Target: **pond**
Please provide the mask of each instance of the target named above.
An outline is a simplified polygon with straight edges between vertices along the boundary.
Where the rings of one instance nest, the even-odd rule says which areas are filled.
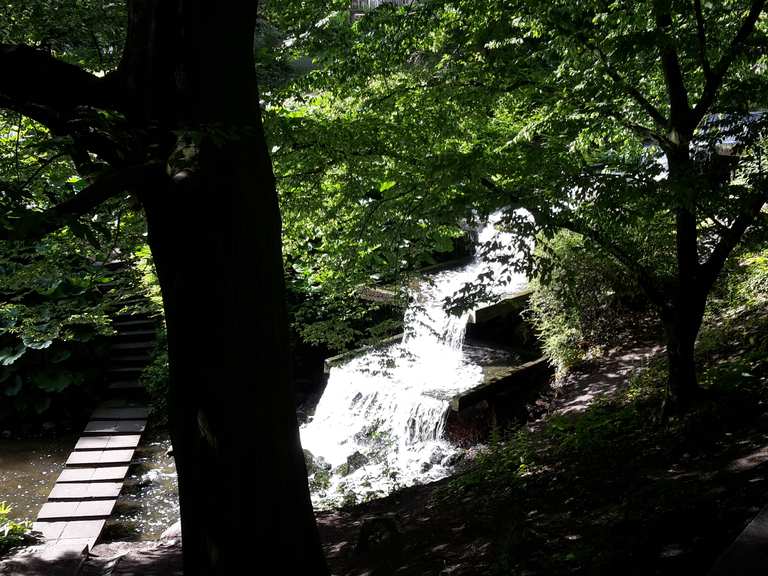
[[[17,520],[34,520],[41,507],[45,502],[69,455],[78,438],[73,434],[53,438],[42,438],[26,440],[0,439],[0,502],[5,500],[11,507],[10,518]]]

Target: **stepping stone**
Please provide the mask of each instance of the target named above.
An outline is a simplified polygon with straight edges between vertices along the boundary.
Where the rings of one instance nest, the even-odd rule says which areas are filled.
[[[46,545],[40,553],[35,556],[37,560],[56,565],[58,569],[66,570],[69,568],[62,568],[68,564],[72,565],[69,573],[75,574],[78,569],[78,558],[85,558],[83,552],[92,548],[95,544],[96,538],[88,538],[86,539],[73,539],[57,540]],[[65,573],[62,570],[58,573]]]
[[[117,498],[122,488],[122,482],[88,482],[86,483],[62,483],[54,485],[49,497],[49,501],[60,500],[84,500],[102,498]]]
[[[38,521],[47,520],[98,518],[108,518],[111,514],[117,499],[110,499],[108,500],[68,501],[47,502],[43,505],[38,515]]]
[[[136,448],[140,441],[141,435],[116,435],[112,436],[97,436],[81,437],[75,446],[75,450],[91,450],[124,449]]]
[[[119,464],[130,464],[134,453],[134,449],[123,449],[121,450],[96,450],[76,451],[71,453],[66,463],[66,466],[81,466],[94,467],[109,466]]]
[[[91,416],[91,420],[129,420],[146,419],[149,414],[149,408],[145,407],[108,408],[98,407]]]
[[[116,381],[109,384],[108,388],[111,390],[128,390],[126,391],[144,390],[144,386],[137,380],[126,380],[122,381]]]
[[[148,363],[152,358],[150,354],[137,354],[135,350],[124,350],[111,354],[111,360],[112,364],[130,364],[130,366],[124,366],[127,367],[132,367],[133,364],[144,363]]]
[[[92,421],[87,424],[84,430],[83,435],[131,434],[133,435],[142,433],[146,426],[146,420],[119,420],[97,421]]]
[[[128,342],[111,345],[110,351],[125,351],[146,350],[154,348],[156,346],[156,342],[153,340],[146,340],[148,341],[132,342]]]
[[[72,468],[63,470],[56,483],[82,482],[117,481],[123,481],[128,471],[129,466],[111,466],[113,467],[91,468]]]
[[[146,407],[146,402],[136,399],[131,399],[124,397],[119,397],[106,400],[101,403],[97,408],[142,408]]]
[[[74,520],[72,521],[40,521],[33,523],[33,530],[42,532],[46,540],[66,540],[97,539],[105,524],[105,520]]]
[[[117,376],[124,376],[129,374],[133,374],[138,375],[143,371],[143,367],[132,366],[128,367],[122,367],[110,368],[107,372],[112,375]]]

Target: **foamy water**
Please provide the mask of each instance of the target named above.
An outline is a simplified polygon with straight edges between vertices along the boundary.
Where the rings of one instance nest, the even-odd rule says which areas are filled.
[[[456,449],[442,438],[450,397],[479,384],[482,379],[482,368],[468,359],[462,350],[469,310],[459,315],[449,314],[444,308],[445,299],[454,295],[467,284],[490,272],[497,279],[507,275],[502,265],[494,260],[502,253],[511,254],[511,235],[494,229],[500,217],[497,213],[479,233],[479,244],[496,241],[501,247],[458,269],[442,272],[423,280],[418,288],[412,291],[404,319],[404,335],[401,342],[382,349],[371,351],[331,370],[327,386],[311,421],[300,429],[302,446],[321,459],[322,470],[309,478],[316,506],[329,506],[346,500],[385,495],[396,488],[440,479],[449,473]],[[528,282],[523,274],[512,274],[511,282],[486,286],[488,301],[497,300],[501,295],[521,289]]]

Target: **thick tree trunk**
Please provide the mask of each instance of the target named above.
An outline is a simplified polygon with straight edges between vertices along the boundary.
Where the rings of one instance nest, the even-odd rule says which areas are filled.
[[[308,490],[290,381],[282,264],[280,218],[272,172],[261,125],[252,54],[255,4],[210,3],[204,9],[196,2],[159,0],[133,3],[131,40],[159,47],[148,64],[129,45],[123,70],[143,97],[135,101],[134,116],[165,133],[185,131],[192,142],[184,169],[172,166],[160,185],[149,187],[142,196],[165,305],[171,377],[169,413],[179,477],[185,576],[201,574],[272,573],[276,564],[282,574],[327,575]]]

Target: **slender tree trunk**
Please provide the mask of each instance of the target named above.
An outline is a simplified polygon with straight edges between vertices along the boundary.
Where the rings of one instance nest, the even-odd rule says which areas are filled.
[[[124,65],[141,97],[135,100],[134,116],[163,135],[148,151],[166,156],[186,142],[184,166],[174,166],[143,194],[151,247],[155,257],[165,306],[171,375],[169,416],[179,477],[185,576],[273,573],[327,575],[308,490],[290,380],[281,248],[281,226],[273,175],[262,130],[252,56],[255,3],[201,3],[182,0],[157,0],[132,3],[130,40],[158,47],[149,63],[140,58],[141,51],[128,49]],[[169,135],[186,134],[175,142]]]
[[[688,406],[700,390],[697,381],[694,351],[696,338],[702,322],[707,293],[701,288],[696,219],[696,178],[689,157],[688,142],[685,138],[677,148],[667,153],[671,189],[678,205],[675,211],[677,278],[672,289],[670,304],[662,313],[667,344],[669,401],[674,410],[683,410]]]
[[[696,374],[696,366],[694,352],[696,339],[701,323],[703,315],[703,303],[699,305],[694,294],[689,294],[688,299],[676,302],[672,309],[663,315],[668,361],[668,388],[670,405],[676,410],[684,410],[697,396],[699,389]]]

